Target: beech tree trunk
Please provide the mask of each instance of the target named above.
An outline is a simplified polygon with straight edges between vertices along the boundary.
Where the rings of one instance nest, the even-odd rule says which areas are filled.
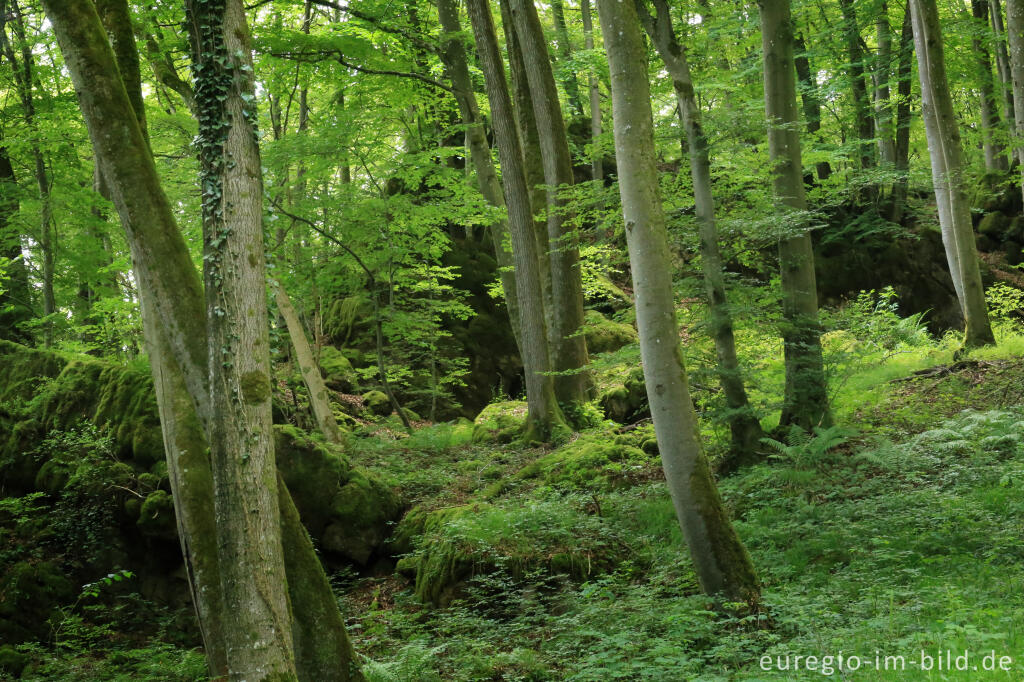
[[[284,318],[295,353],[295,358],[310,397],[310,402],[318,428],[329,442],[341,444],[341,433],[329,401],[329,394],[321,375],[320,369],[315,360],[304,329],[287,293],[279,283],[274,283],[275,300],[282,317]]]
[[[821,105],[818,92],[819,88],[816,78],[813,74],[806,47],[801,36],[795,34],[794,39],[795,54],[794,64],[801,87],[801,97],[808,136],[814,140],[819,140],[821,125]],[[828,161],[821,161],[816,164],[816,172],[819,180],[824,181],[831,175],[831,167]],[[810,185],[813,180],[813,176],[804,180]]]
[[[765,106],[776,209],[786,218],[785,232],[779,239],[779,254],[784,320],[782,333],[784,344],[786,379],[780,426],[796,424],[808,431],[815,426],[828,426],[832,423],[823,365],[812,242],[806,227],[807,205],[803,180],[795,86],[793,54],[793,31],[789,0],[759,0],[764,67]]]
[[[1006,38],[1002,10],[999,0],[989,0],[990,17],[994,36],[995,52],[997,68],[1003,105],[1004,117],[1012,133],[1015,126],[1015,108],[1013,84],[1009,56],[1007,50]]]
[[[839,0],[844,22],[843,28],[849,65],[849,74],[856,132],[859,143],[859,155],[861,168],[868,169],[874,165],[871,144],[873,137],[873,124],[869,113],[870,109],[865,79],[864,54],[861,45],[860,29],[853,0]]]
[[[671,78],[682,117],[688,149],[699,233],[702,269],[711,318],[711,334],[714,341],[718,363],[718,373],[729,413],[728,420],[732,438],[730,456],[723,464],[722,470],[730,470],[757,460],[764,433],[749,404],[736,351],[732,319],[726,294],[723,264],[718,242],[708,143],[701,121],[701,113],[696,100],[687,57],[676,37],[667,0],[653,0],[655,15],[651,16],[642,0],[637,1],[637,11],[646,30],[662,59]]]
[[[964,346],[968,348],[995,343],[989,322],[980,273],[969,204],[964,189],[959,123],[956,119],[946,77],[941,32],[935,0],[910,0],[922,101],[922,115],[924,119],[941,232],[950,271],[965,321]]]
[[[26,344],[31,341],[31,336],[20,325],[32,318],[31,286],[24,260],[20,229],[11,222],[18,210],[17,188],[14,170],[6,147],[0,144],[0,258],[7,259],[5,277],[0,283],[0,338]]]
[[[1014,108],[1014,146],[1015,154],[1018,160],[1024,159],[1024,0],[1007,0],[1006,4],[1007,22],[1007,37],[1009,48],[1009,68],[1011,77]],[[1020,170],[1024,175],[1024,164],[1021,164]],[[1024,183],[1022,183],[1022,192],[1024,192]]]
[[[491,152],[471,81],[465,45],[457,36],[462,30],[456,0],[437,0],[437,7],[440,25],[447,36],[441,56],[466,130],[465,137],[481,194],[489,204],[497,208],[505,209],[505,203],[500,182],[491,157]],[[507,217],[503,216],[492,225],[492,240],[509,317],[516,340],[520,345],[520,324],[512,252],[508,242],[508,226]]]
[[[592,180],[602,180],[604,175],[603,164],[603,155],[600,149],[600,140],[603,130],[602,125],[601,100],[599,82],[596,74],[592,68],[588,73],[588,82],[591,128],[591,141],[592,145],[591,154],[591,169]],[[593,28],[590,0],[581,0],[581,7],[585,44],[585,49],[589,51],[594,49]]]
[[[91,0],[45,0],[44,5],[73,79],[98,163],[102,166],[130,246],[139,289],[146,342],[150,353],[179,531],[211,675],[218,677],[228,673],[225,631],[236,624],[225,611],[221,586],[211,465],[204,434],[213,418],[206,382],[206,323],[201,283],[159,181],[153,160],[129,101],[115,60]],[[290,601],[299,617],[292,629],[300,680],[361,680],[334,596],[304,529],[282,504],[281,530],[287,553],[286,566]],[[281,499],[289,499],[283,486],[277,486]]]
[[[565,421],[556,398],[550,370],[537,246],[533,231],[533,220],[519,137],[498,44],[489,2],[485,0],[466,0],[490,104],[496,143],[498,147],[512,248],[519,305],[522,360],[524,368],[528,408],[527,424],[524,436],[527,440],[549,440],[565,428]]]
[[[559,196],[558,186],[573,184],[572,163],[563,119],[551,65],[547,55],[547,45],[533,0],[510,0],[513,24],[523,60],[539,136],[547,192],[549,252],[553,307],[553,325],[549,330],[549,341],[555,362],[553,369],[561,373],[555,380],[557,398],[564,403],[582,403],[589,399],[592,385],[586,366],[589,360],[584,336],[580,332],[585,321],[577,236],[566,213],[566,201]]]
[[[705,456],[680,350],[665,217],[659,193],[645,49],[634,4],[617,0],[597,0],[610,69],[615,143],[619,182],[636,302],[636,310],[645,382],[661,457],[671,497],[703,591],[709,595],[720,595],[731,601],[757,602],[760,587],[750,558],[727,517]]]
[[[983,139],[983,150],[986,170],[1008,170],[1008,165],[1004,154],[1005,149],[997,139],[1000,123],[993,79],[991,59],[988,50],[979,36],[987,33],[989,22],[989,9],[986,0],[971,0],[972,12],[978,31],[972,38],[972,46],[977,61],[980,95],[979,101]]]
[[[876,39],[877,45],[876,66],[874,70],[875,86],[875,126],[877,133],[879,157],[881,163],[891,167],[895,164],[894,114],[891,104],[889,81],[892,63],[892,32],[889,20],[887,3],[882,1],[876,21]]]
[[[564,4],[563,0],[551,0],[550,5],[554,22],[557,51],[561,62],[561,81],[574,116],[583,117],[583,111],[579,85],[575,71],[571,68],[572,48],[565,16]]]
[[[893,187],[889,219],[898,225],[902,219],[907,195],[909,162],[911,114],[912,66],[914,47],[910,7],[908,2],[905,8],[900,37],[897,71],[897,91],[895,143],[895,167],[899,175]]]

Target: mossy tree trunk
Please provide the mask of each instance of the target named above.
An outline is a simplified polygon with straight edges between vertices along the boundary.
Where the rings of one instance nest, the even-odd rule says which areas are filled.
[[[843,17],[843,33],[846,45],[851,92],[854,114],[854,123],[859,144],[858,154],[862,169],[868,169],[875,165],[872,147],[873,135],[873,125],[865,76],[864,55],[858,20],[853,0],[838,0]]]
[[[636,302],[636,311],[646,388],[665,474],[681,528],[686,538],[701,587],[707,594],[724,596],[727,600],[757,601],[760,587],[750,558],[726,515],[704,453],[681,354],[673,293],[666,221],[659,194],[646,54],[634,3],[617,0],[597,0],[610,69],[615,143],[619,182]]]
[[[749,404],[736,351],[732,318],[727,299],[723,264],[718,241],[712,185],[709,144],[703,128],[687,58],[676,37],[667,0],[653,0],[655,13],[651,16],[643,0],[637,0],[637,10],[643,25],[661,57],[672,80],[677,102],[681,113],[688,148],[697,219],[702,270],[711,319],[711,333],[715,346],[718,363],[717,370],[729,413],[728,419],[732,438],[730,455],[723,468],[729,470],[756,461],[764,433]]]
[[[968,200],[965,192],[959,124],[954,113],[946,76],[941,32],[935,0],[910,0],[922,101],[922,115],[925,125],[942,238],[951,275],[965,321],[964,345],[969,348],[994,343],[994,337],[990,326],[981,278]]]
[[[22,236],[18,227],[12,220],[18,209],[17,188],[14,170],[6,147],[0,142],[0,258],[6,258],[6,278],[0,291],[0,339],[26,343],[32,338],[20,325],[32,318],[31,286],[23,255]]]
[[[588,69],[588,86],[590,107],[591,137],[592,148],[591,155],[591,169],[592,180],[603,180],[604,173],[603,166],[603,155],[600,150],[599,143],[603,130],[599,81],[594,69]],[[585,45],[585,50],[590,51],[594,49],[593,24],[590,0],[580,0]]]
[[[983,151],[986,170],[1008,170],[1004,146],[997,139],[1000,123],[997,100],[994,85],[991,58],[987,47],[981,36],[987,34],[989,23],[989,8],[986,0],[971,0],[972,13],[976,26],[976,31],[972,37],[972,48],[974,52],[978,70],[978,81],[980,93],[979,104],[983,137]]]
[[[566,425],[557,401],[550,370],[537,246],[533,232],[533,220],[520,142],[497,40],[490,4],[485,0],[467,0],[467,7],[474,34],[491,109],[496,143],[498,147],[512,245],[521,324],[521,346],[528,405],[528,416],[525,435],[528,440],[548,440]]]
[[[274,283],[275,301],[284,320],[295,352],[295,358],[310,397],[310,402],[318,428],[328,441],[337,444],[341,443],[341,433],[330,404],[328,391],[315,360],[304,329],[288,294],[279,283]]]
[[[895,126],[895,169],[899,174],[893,187],[889,217],[892,222],[900,224],[905,208],[909,180],[907,175],[909,167],[911,112],[913,45],[912,25],[909,2],[905,7],[899,43],[899,51],[897,61],[897,96]]]
[[[993,32],[995,57],[1005,120],[1012,131],[1015,126],[1015,105],[1011,71],[1006,39],[1002,8],[999,0],[988,0],[991,26]]]
[[[821,124],[821,104],[817,79],[812,70],[810,60],[802,37],[797,33],[794,37],[795,56],[794,64],[801,87],[801,98],[807,133],[811,139],[818,140],[820,136]],[[816,164],[816,171],[819,180],[824,181],[831,175],[831,167],[829,161],[821,161]],[[814,181],[812,176],[804,180],[809,184]]]
[[[556,45],[560,63],[560,80],[565,91],[573,116],[583,117],[583,110],[579,84],[575,71],[571,68],[572,52],[572,47],[565,15],[565,9],[563,0],[551,0],[550,4],[555,30]]]
[[[462,30],[456,0],[438,0],[437,7],[441,27],[447,36],[441,56],[458,105],[463,123],[466,127],[465,137],[479,188],[486,201],[495,208],[506,209],[500,181],[493,163],[484,125],[472,86],[465,46],[458,36]],[[508,218],[504,216],[492,224],[492,241],[511,325],[517,344],[521,344],[519,315],[512,252],[508,242]]]
[[[1018,160],[1024,159],[1024,0],[1006,0],[1006,19],[1007,39],[1009,51],[1009,71],[1012,87],[1012,99],[1014,107],[1014,150]],[[1021,173],[1024,178],[1024,164],[1021,164]],[[1022,182],[1022,192],[1024,192],[1024,182]]]
[[[566,200],[559,195],[559,186],[573,184],[573,171],[566,130],[543,30],[533,0],[510,0],[509,4],[517,43],[509,43],[510,50],[517,44],[522,57],[539,138],[547,195],[547,220],[552,293],[552,325],[549,329],[549,343],[553,352],[553,369],[561,373],[555,380],[556,395],[560,401],[567,404],[584,402],[589,399],[592,386],[590,374],[586,369],[588,358],[585,338],[581,331],[584,321],[583,298],[577,235],[566,212]]]
[[[213,415],[206,385],[206,324],[201,283],[159,181],[151,153],[133,111],[111,49],[92,0],[45,0],[44,7],[54,29],[77,93],[97,159],[109,184],[111,195],[126,234],[139,287],[146,341],[151,357],[179,529],[211,674],[219,677],[227,674],[226,630],[231,624],[224,611],[213,504],[212,472],[204,433]],[[279,501],[290,603],[299,617],[292,628],[298,675],[301,680],[362,680],[334,596],[304,529],[285,504]],[[287,498],[287,491],[279,485],[278,496]]]
[[[759,0],[764,68],[765,106],[776,209],[786,224],[779,239],[779,255],[784,318],[782,331],[785,359],[785,388],[780,426],[796,424],[807,430],[818,425],[830,425],[832,420],[828,402],[822,355],[813,251],[811,239],[806,227],[807,206],[803,179],[793,59],[793,29],[789,0]]]
[[[875,126],[880,163],[891,168],[895,162],[894,113],[891,100],[890,79],[892,68],[892,29],[890,25],[887,2],[881,2],[875,24],[877,51],[873,73],[874,82]]]

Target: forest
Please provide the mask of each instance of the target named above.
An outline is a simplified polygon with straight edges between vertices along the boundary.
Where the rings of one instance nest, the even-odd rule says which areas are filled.
[[[1024,0],[0,0],[0,679],[80,681],[800,680],[1022,680],[1024,672]]]

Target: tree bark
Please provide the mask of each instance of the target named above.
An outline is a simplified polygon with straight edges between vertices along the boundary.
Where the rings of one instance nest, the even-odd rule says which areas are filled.
[[[645,49],[634,4],[617,0],[597,0],[611,75],[614,133],[619,182],[634,289],[644,375],[659,449],[671,497],[703,591],[709,595],[723,595],[727,600],[757,602],[760,586],[750,558],[727,517],[705,457],[680,351],[665,217],[659,195]]]
[[[506,207],[500,182],[491,157],[491,152],[471,81],[465,45],[457,36],[462,30],[456,0],[438,0],[437,5],[440,25],[447,36],[441,57],[455,96],[466,131],[465,137],[481,194],[489,204],[504,211]],[[504,215],[492,225],[492,240],[511,325],[518,345],[521,333],[512,253],[508,243],[508,217]]]
[[[801,36],[795,34],[794,39],[795,53],[794,64],[797,75],[801,85],[801,96],[807,133],[813,140],[819,140],[821,125],[821,105],[819,97],[819,88],[817,80],[812,71],[806,47]],[[824,181],[831,175],[831,167],[828,161],[821,161],[816,164],[816,170],[819,180]],[[811,184],[809,180],[805,179],[806,183]]]
[[[892,168],[895,164],[894,114],[891,104],[889,80],[891,71],[892,55],[892,31],[889,23],[888,4],[882,1],[876,21],[876,38],[877,46],[876,65],[874,70],[875,88],[875,126],[877,133],[879,158],[882,164]]]
[[[807,204],[802,176],[802,166],[796,102],[793,54],[793,30],[789,0],[759,0],[763,52],[765,105],[776,208],[786,219],[785,233],[779,238],[779,254],[783,307],[783,336],[786,373],[785,389],[780,426],[795,424],[809,431],[815,426],[827,426],[832,423],[823,365],[812,242],[806,227]]]
[[[524,436],[528,440],[548,440],[566,425],[556,398],[550,371],[536,240],[533,233],[533,222],[521,148],[489,3],[485,0],[467,0],[467,7],[475,38],[491,109],[496,142],[499,152],[515,269],[516,285],[519,301],[522,360],[524,368],[528,408],[528,418]]]
[[[873,136],[873,124],[869,113],[870,109],[865,79],[864,56],[861,45],[860,29],[853,0],[838,0],[843,16],[843,30],[849,62],[849,74],[856,132],[859,143],[858,155],[860,159],[861,168],[868,169],[874,165],[871,143]]]
[[[895,131],[895,166],[898,176],[893,188],[889,220],[898,224],[902,221],[907,196],[910,142],[912,78],[912,66],[914,47],[910,7],[908,2],[905,8],[900,37],[897,71],[897,95]]]
[[[972,0],[971,5],[977,31],[972,38],[972,47],[977,61],[980,96],[979,105],[983,139],[983,150],[986,170],[1008,170],[1004,146],[997,140],[1000,123],[994,85],[991,60],[988,50],[980,37],[987,32],[989,24],[989,9],[986,0]]]
[[[1014,107],[1014,144],[1015,154],[1018,160],[1024,159],[1024,0],[1007,0],[1006,4],[1007,20],[1007,37],[1009,48],[1009,61]],[[1021,173],[1024,178],[1024,164],[1020,165]],[[1024,192],[1024,183],[1022,183],[1022,192]]]
[[[1003,105],[1004,117],[1012,133],[1015,126],[1015,106],[1012,77],[1006,41],[1002,10],[999,0],[989,0],[990,16],[995,42],[995,52],[997,68]]]
[[[965,321],[964,346],[968,348],[995,343],[989,322],[980,273],[968,200],[965,194],[959,125],[954,113],[946,76],[941,32],[935,0],[911,0],[910,4],[922,97],[922,111],[931,162],[932,174],[942,236],[950,271]]]
[[[681,112],[689,156],[699,234],[702,269],[711,318],[711,332],[717,355],[719,380],[725,396],[732,441],[729,455],[721,469],[728,471],[757,460],[764,434],[748,400],[736,351],[731,312],[727,300],[723,264],[718,242],[708,140],[704,132],[686,54],[676,37],[667,0],[653,0],[655,15],[649,13],[643,0],[637,0],[637,14],[661,57],[672,80],[677,102]]]
[[[295,353],[295,358],[310,397],[310,402],[319,430],[330,443],[342,444],[341,433],[329,401],[329,394],[314,357],[303,327],[287,293],[279,283],[274,283],[275,301],[285,321]]]
[[[575,71],[571,68],[572,48],[565,16],[564,4],[563,0],[551,0],[550,4],[555,28],[556,43],[559,59],[562,63],[560,80],[566,93],[569,104],[574,116],[583,117],[583,112],[582,102],[578,80]]]
[[[0,257],[7,259],[6,271],[0,270],[0,321],[0,338],[21,343],[31,343],[31,335],[21,328],[21,324],[32,318],[31,286],[22,248],[22,235],[12,220],[18,210],[17,188],[14,170],[6,146],[0,146]]]
[[[549,343],[553,351],[554,370],[561,373],[555,380],[557,398],[565,404],[582,403],[589,399],[592,383],[586,366],[589,362],[585,338],[581,331],[584,321],[583,299],[577,236],[566,213],[567,203],[558,193],[559,186],[573,184],[572,162],[551,65],[547,57],[547,45],[533,0],[511,0],[510,5],[513,24],[523,60],[539,136],[547,190],[549,255],[551,273],[554,326],[549,329]]]
[[[206,383],[206,323],[201,283],[161,187],[153,160],[137,121],[93,3],[88,0],[45,0],[44,5],[73,79],[98,163],[102,166],[126,234],[139,287],[146,341],[151,357],[178,523],[193,595],[212,675],[218,677],[227,674],[226,629],[232,625],[224,612],[214,517],[212,472],[203,432],[213,418]],[[288,586],[291,602],[303,620],[293,626],[300,680],[361,680],[333,594],[304,529],[285,511],[282,521],[287,556]]]
[[[591,170],[592,180],[603,180],[604,173],[603,166],[603,155],[600,149],[600,138],[603,132],[599,81],[594,69],[589,69],[588,74],[588,84],[590,108],[591,130]],[[581,0],[581,7],[585,44],[585,49],[591,52],[594,48],[593,27],[590,0]]]

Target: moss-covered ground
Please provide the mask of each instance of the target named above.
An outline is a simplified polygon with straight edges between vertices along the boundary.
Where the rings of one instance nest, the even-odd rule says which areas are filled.
[[[875,315],[875,328],[852,327],[829,332],[825,347],[839,428],[813,434],[787,433],[765,446],[765,462],[719,481],[725,501],[764,584],[762,609],[754,614],[714,612],[700,593],[662,480],[653,432],[639,405],[625,424],[599,419],[558,447],[525,447],[503,432],[515,421],[515,403],[489,410],[478,425],[464,420],[418,428],[409,436],[389,421],[350,434],[344,463],[391,488],[409,511],[390,530],[385,558],[368,567],[336,568],[332,580],[369,680],[755,680],[834,679],[925,680],[1018,680],[1024,677],[1024,364],[1024,337],[1009,323],[999,326],[999,345],[954,360],[955,340],[934,338],[891,317]],[[174,634],[182,626],[141,596],[119,605],[132,618],[164,624],[135,637],[85,607],[116,608],[116,600],[76,599],[77,586],[62,585],[40,556],[27,558],[11,579],[39,587],[19,599],[50,599],[47,629],[37,643],[0,648],[0,668],[25,668],[25,680],[204,679],[200,654]],[[740,329],[754,402],[769,430],[782,373],[776,341],[751,329]],[[709,453],[716,459],[728,444],[704,347],[694,342],[687,350]],[[637,362],[635,344],[596,356],[594,366],[602,392],[623,386]],[[37,496],[5,501],[4,552],[35,531]],[[954,663],[968,651],[967,670],[938,670],[934,661],[940,651]],[[17,609],[12,589],[0,585],[4,608]],[[932,670],[921,670],[922,652],[933,660]]]

